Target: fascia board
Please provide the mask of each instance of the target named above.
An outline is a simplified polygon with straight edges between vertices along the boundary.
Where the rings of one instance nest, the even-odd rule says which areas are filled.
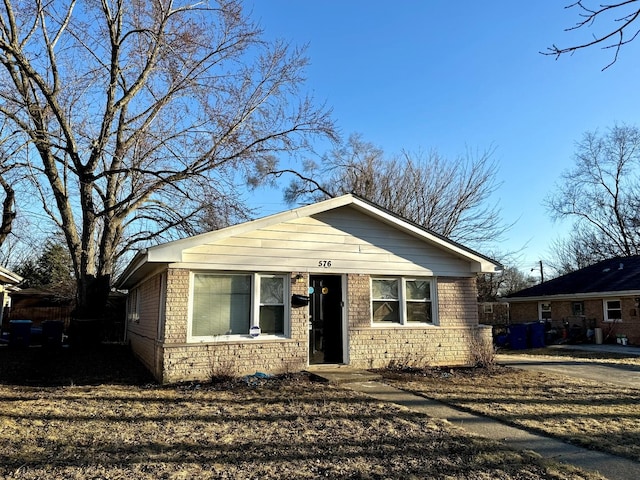
[[[119,277],[115,283],[116,288],[128,288],[127,283],[138,270],[145,265],[148,261],[148,253],[146,250],[142,250],[137,253]]]
[[[23,279],[23,277],[1,266],[0,267],[0,282],[4,283],[19,284]]]
[[[627,290],[623,291],[607,291],[583,293],[569,294],[545,295],[526,297],[515,297],[505,298],[504,301],[509,302],[517,303],[531,301],[550,301],[554,300],[558,301],[569,300],[609,298],[614,297],[621,297],[636,296],[640,297],[640,290]]]

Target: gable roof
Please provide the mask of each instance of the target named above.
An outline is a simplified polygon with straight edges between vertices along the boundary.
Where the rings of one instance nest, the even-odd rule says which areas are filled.
[[[538,298],[554,297],[558,298],[567,297],[575,298],[604,296],[614,294],[640,294],[640,255],[636,256],[620,257],[609,259],[520,291],[507,296],[509,301],[526,300],[532,300]]]
[[[182,261],[183,251],[207,243],[211,243],[288,221],[311,216],[348,206],[376,220],[384,223],[421,241],[437,247],[458,258],[463,259],[474,265],[474,272],[493,272],[497,269],[502,268],[500,264],[486,256],[422,227],[370,202],[351,194],[348,194],[229,227],[150,247],[139,252],[126,268],[116,283],[119,288],[129,288],[135,280],[151,272],[158,266]]]

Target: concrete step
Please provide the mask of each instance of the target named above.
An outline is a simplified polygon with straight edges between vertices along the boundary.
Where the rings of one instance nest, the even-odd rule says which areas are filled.
[[[365,370],[357,369],[342,365],[313,365],[308,367],[306,371],[315,379],[321,381],[334,384],[343,384],[363,382],[376,381],[383,379],[380,374],[370,372]]]

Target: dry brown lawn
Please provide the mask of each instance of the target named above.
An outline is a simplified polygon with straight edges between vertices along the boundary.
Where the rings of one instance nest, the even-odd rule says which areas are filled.
[[[353,392],[313,382],[301,374],[270,380],[254,388],[241,382],[228,385],[189,385],[161,387],[148,382],[138,364],[120,349],[74,354],[64,352],[53,355],[13,353],[0,348],[0,478],[41,479],[85,479],[298,478],[375,479],[388,478],[507,479],[602,478],[545,462],[535,455],[508,450],[504,445],[472,436],[447,424],[393,405],[378,402]],[[63,371],[54,365],[77,367]]]
[[[575,444],[640,460],[640,389],[628,388],[586,380],[503,367],[496,367],[491,369],[427,369],[423,371],[388,372],[388,381],[398,387],[457,406],[469,411],[480,413],[529,430],[545,433]],[[586,352],[560,352],[552,350],[554,356],[571,356],[582,362],[617,363],[636,366],[640,363],[638,358],[610,355],[606,358]],[[530,354],[549,354],[549,350],[544,349]]]

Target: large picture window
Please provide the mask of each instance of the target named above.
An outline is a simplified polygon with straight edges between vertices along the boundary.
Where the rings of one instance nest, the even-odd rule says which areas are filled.
[[[227,275],[195,274],[194,279],[192,325],[192,337],[210,336],[248,334],[251,320],[251,275]]]
[[[414,279],[402,278],[373,278],[371,284],[372,316],[373,323],[405,324],[426,323],[433,323],[432,290],[432,280],[425,278]]]
[[[259,326],[263,335],[284,336],[287,322],[286,301],[288,297],[286,275],[194,273],[193,278],[191,323],[189,338],[201,341],[209,341],[230,336],[248,337],[252,326]]]

